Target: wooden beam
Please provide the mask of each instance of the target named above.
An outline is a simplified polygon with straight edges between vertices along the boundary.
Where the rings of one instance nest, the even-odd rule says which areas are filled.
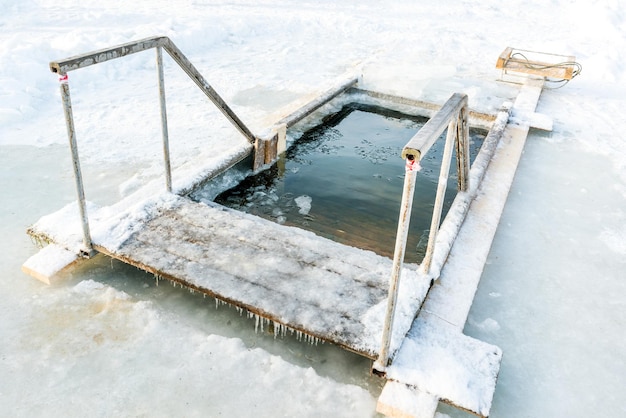
[[[47,284],[52,284],[54,277],[63,270],[67,268],[82,259],[80,256],[72,252],[57,244],[49,244],[37,253],[29,258],[22,266],[22,271]]]
[[[505,74],[510,72],[535,75],[540,77],[567,80],[574,78],[576,66],[575,62],[575,56],[570,56],[517,49],[507,47],[499,56],[496,63],[496,68],[502,70]]]
[[[509,47],[507,47],[499,56],[496,64],[496,68],[500,69],[504,68],[511,55],[513,51],[513,48]]]
[[[256,171],[263,167],[265,163],[265,149],[267,142],[265,139],[257,137],[254,144],[253,167],[253,171]]]

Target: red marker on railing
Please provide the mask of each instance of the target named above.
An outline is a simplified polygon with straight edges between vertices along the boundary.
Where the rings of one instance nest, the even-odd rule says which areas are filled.
[[[421,171],[421,165],[419,164],[419,160],[417,160],[413,158],[406,158],[406,165],[405,167],[406,171],[417,171],[417,172]]]
[[[68,74],[61,74],[63,75],[59,75],[59,82],[63,84],[67,84],[68,82]]]

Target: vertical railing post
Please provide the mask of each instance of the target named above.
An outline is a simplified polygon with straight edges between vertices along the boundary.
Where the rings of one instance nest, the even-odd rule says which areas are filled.
[[[469,187],[470,153],[469,148],[469,134],[468,111],[467,106],[463,106],[459,114],[457,125],[456,150],[457,160],[458,188],[459,191],[467,191]]]
[[[78,151],[75,132],[70,94],[67,74],[59,74],[60,88],[64,110],[70,148],[72,156],[73,167],[78,199],[78,205],[82,224],[84,252],[84,256],[91,256],[93,252],[93,248],[88,221],[88,216],[86,207],[83,182],[79,159]]]
[[[392,272],[390,280],[388,301],[382,338],[381,349],[379,356],[374,365],[373,370],[383,374],[388,362],[390,345],[392,336],[393,323],[399,287],[399,281],[403,264],[411,214],[417,171],[419,171],[419,160],[410,154],[406,160],[404,185],[395,245]]]
[[[457,165],[463,179],[459,181],[459,189],[464,191],[468,188],[469,170],[469,153],[467,96],[455,92],[444,105],[440,111],[436,113],[405,146],[402,151],[402,157],[406,159],[406,172],[396,239],[392,271],[388,293],[386,314],[383,327],[380,353],[373,366],[373,372],[379,375],[385,375],[387,366],[390,361],[390,349],[393,336],[393,325],[398,296],[400,278],[405,252],[417,171],[420,169],[419,161],[447,128],[447,132],[430,230],[426,253],[420,267],[420,274],[429,274],[440,223],[454,145],[457,150]]]
[[[166,187],[167,192],[171,192],[172,190],[171,169],[169,147],[169,141],[166,106],[163,68],[162,47],[157,45],[156,50],[156,58],[158,79],[160,106],[161,122],[163,146]]]
[[[447,184],[448,179],[453,147],[457,134],[457,118],[453,118],[450,122],[448,126],[441,166],[437,190],[429,234],[429,238],[425,255],[420,266],[421,270],[424,274],[428,274],[434,252],[435,243],[439,228]]]

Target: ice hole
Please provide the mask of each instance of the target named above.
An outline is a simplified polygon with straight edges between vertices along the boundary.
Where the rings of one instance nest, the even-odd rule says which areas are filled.
[[[393,257],[393,253],[404,178],[404,162],[400,157],[402,148],[429,119],[411,115],[368,104],[350,103],[337,112],[325,117],[322,123],[308,130],[293,143],[273,166],[254,175],[245,175],[251,161],[244,161],[231,169],[232,173],[209,182],[190,196],[200,202],[208,200],[282,224],[299,227],[344,244],[372,251],[384,256]],[[419,263],[422,259],[426,248],[446,133],[445,131],[421,162],[422,169],[417,179],[405,262]],[[456,194],[457,186],[456,165],[452,162],[442,217],[444,218]],[[470,128],[470,159],[474,160],[487,134],[485,130]],[[216,193],[216,183],[227,190]]]

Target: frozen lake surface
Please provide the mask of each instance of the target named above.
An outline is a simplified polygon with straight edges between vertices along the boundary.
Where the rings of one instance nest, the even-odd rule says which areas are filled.
[[[254,330],[254,321],[227,307],[162,283],[157,288],[154,277],[99,256],[75,269],[56,285],[46,286],[20,273],[20,264],[37,250],[24,231],[31,223],[76,199],[56,77],[48,71],[48,61],[160,33],[171,37],[254,131],[265,128],[283,106],[314,91],[365,58],[364,80],[371,88],[441,103],[455,90],[469,94],[471,107],[490,112],[515,95],[516,87],[496,82],[495,59],[506,46],[575,55],[583,65],[582,75],[561,89],[544,91],[538,110],[556,121],[552,134],[533,132],[528,140],[465,331],[503,349],[504,356],[491,417],[566,416],[624,416],[626,296],[626,142],[623,138],[626,59],[614,52],[626,49],[626,17],[619,1],[577,2],[474,1],[418,7],[400,2],[363,1],[357,4],[268,1],[217,3],[197,1],[173,4],[163,1],[34,1],[0,3],[0,81],[0,189],[4,194],[0,208],[0,337],[0,410],[15,416],[373,416],[381,382],[369,375],[370,362],[328,345],[314,345]],[[70,82],[88,199],[105,205],[162,174],[154,55],[139,55],[72,73]],[[240,138],[175,68],[166,61],[166,80],[173,161],[178,166],[201,152],[219,153]],[[462,413],[441,406],[442,416],[463,417]]]

